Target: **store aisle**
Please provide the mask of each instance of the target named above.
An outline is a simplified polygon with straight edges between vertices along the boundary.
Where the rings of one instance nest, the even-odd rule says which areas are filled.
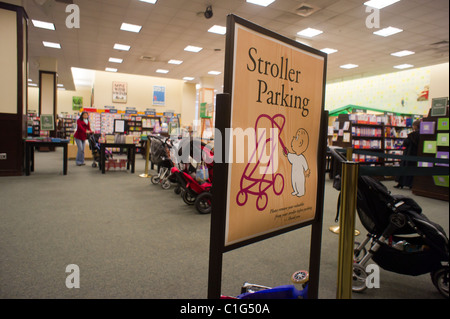
[[[171,190],[166,191],[150,183],[150,179],[138,178],[144,169],[144,161],[139,155],[136,160],[136,173],[113,171],[102,175],[99,170],[91,167],[88,160],[86,166],[78,167],[70,160],[68,175],[62,176],[61,154],[57,151],[53,153],[36,153],[36,171],[29,177],[0,177],[0,298],[206,298],[207,285],[210,215],[199,215],[194,208],[188,206]],[[310,229],[305,228],[224,254],[223,294],[238,294],[242,283],[246,281],[267,285],[289,284],[290,276],[294,271],[308,267]],[[335,298],[338,236],[328,231],[328,227],[334,225],[337,193],[332,187],[332,182],[327,179],[319,298]],[[381,271],[381,289],[368,289],[362,294],[354,294],[353,298],[441,298],[428,276],[410,277]],[[449,233],[448,203],[423,197],[414,197],[430,219],[442,225]],[[64,283],[68,274],[64,271],[69,264],[77,264],[80,269],[80,289],[68,289]],[[410,191],[393,189],[394,182],[385,182],[396,193],[411,195]],[[358,220],[357,228],[365,233]]]

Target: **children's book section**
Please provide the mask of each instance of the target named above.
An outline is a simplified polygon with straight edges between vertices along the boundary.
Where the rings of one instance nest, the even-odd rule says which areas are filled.
[[[404,148],[402,144],[412,130],[412,124],[416,119],[420,119],[420,115],[395,114],[386,112],[383,114],[353,113],[349,114],[338,114],[329,130],[331,141],[330,145],[346,148],[360,149],[364,149],[376,152],[398,155],[403,155]],[[358,154],[353,154],[353,160],[362,164],[375,165],[400,166],[400,160],[395,159],[386,159],[374,156]],[[353,111],[358,111],[358,109],[353,109]],[[365,111],[363,108],[359,111]]]
[[[98,137],[98,142],[102,143],[106,142],[113,143],[120,141],[127,144],[135,144],[137,153],[145,154],[145,142],[148,135],[154,134],[163,136],[167,136],[175,130],[180,128],[180,115],[172,112],[157,113],[153,111],[140,112],[133,110],[122,111],[114,109],[105,109],[105,110],[90,108],[86,108],[80,111],[85,111],[89,113],[89,120],[91,128]],[[79,114],[59,114],[57,120],[57,125],[56,136],[60,138],[70,140],[69,149],[69,158],[73,158],[76,154],[76,147],[74,139],[74,134],[76,131],[76,124]],[[49,136],[49,131],[42,131],[39,126],[40,120],[35,111],[28,114],[28,136],[35,138],[43,138]],[[115,120],[124,120],[124,128],[123,132],[115,132]],[[120,153],[122,149],[114,148],[109,148],[108,152]],[[90,158],[90,152],[86,152],[86,158]],[[87,144],[85,148],[90,148]]]

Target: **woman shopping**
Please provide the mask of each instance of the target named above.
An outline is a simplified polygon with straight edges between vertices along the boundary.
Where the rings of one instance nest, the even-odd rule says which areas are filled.
[[[85,165],[84,160],[84,155],[85,145],[87,138],[87,134],[93,133],[90,126],[89,120],[89,116],[87,112],[82,112],[82,113],[77,121],[77,129],[74,135],[75,140],[78,150],[76,158],[76,165],[79,166]]]

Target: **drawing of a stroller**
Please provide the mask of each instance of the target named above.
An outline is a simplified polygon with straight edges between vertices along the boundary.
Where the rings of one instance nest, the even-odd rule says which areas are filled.
[[[261,114],[257,119],[255,125],[255,148],[243,173],[240,180],[240,189],[236,197],[236,201],[239,206],[244,206],[247,202],[249,194],[257,197],[256,202],[256,206],[259,211],[263,211],[267,207],[268,201],[267,191],[272,188],[275,195],[279,195],[283,192],[284,186],[284,178],[282,174],[278,173],[275,174],[274,153],[279,144],[287,153],[287,149],[280,137],[285,124],[285,117],[281,114],[277,114],[272,117],[266,114]],[[262,161],[267,146],[271,144],[270,155],[265,168],[259,167],[266,162]],[[265,121],[269,121],[268,129],[261,129],[260,121]],[[273,133],[277,131],[273,129],[278,129],[277,136]],[[258,149],[260,151],[259,157],[257,154]],[[265,143],[263,148],[260,143]],[[260,168],[262,168],[262,173]]]

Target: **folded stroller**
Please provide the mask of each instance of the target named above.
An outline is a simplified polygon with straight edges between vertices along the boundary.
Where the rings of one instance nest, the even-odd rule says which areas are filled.
[[[366,289],[366,279],[368,275],[364,268],[371,258],[383,269],[401,274],[415,276],[430,273],[433,284],[443,296],[449,298],[449,249],[448,238],[443,228],[439,225],[431,221],[423,214],[420,206],[411,198],[401,195],[391,195],[389,190],[382,184],[373,178],[366,176],[360,176],[358,180],[357,201],[357,212],[363,226],[369,232],[366,238],[361,244],[357,244],[354,251],[355,261],[353,267],[353,291],[360,292]],[[340,191],[340,183],[334,183],[334,187]],[[370,242],[369,251],[364,247]],[[336,156],[334,150],[332,155]]]

